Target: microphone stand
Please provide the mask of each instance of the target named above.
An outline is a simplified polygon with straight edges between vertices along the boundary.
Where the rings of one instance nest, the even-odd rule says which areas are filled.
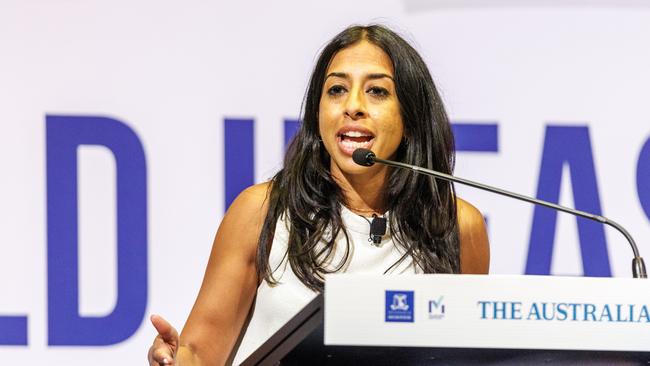
[[[366,164],[359,164],[367,166],[379,163],[399,168],[409,169],[423,174],[440,178],[444,180],[458,183],[476,188],[534,204],[543,206],[602,223],[611,226],[623,234],[628,241],[632,249],[634,256],[632,263],[633,278],[647,278],[647,275],[644,261],[640,254],[637,246],[634,240],[627,230],[617,223],[602,216],[589,213],[530,197],[473,181],[428,169],[408,164],[379,158],[371,151],[367,150],[364,154]]]

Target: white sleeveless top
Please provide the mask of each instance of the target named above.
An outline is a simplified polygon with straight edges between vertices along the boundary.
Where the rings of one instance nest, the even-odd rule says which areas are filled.
[[[289,232],[285,214],[276,225],[269,261],[275,278],[279,283],[275,286],[271,287],[263,280],[258,288],[254,306],[254,311],[233,361],[234,366],[242,362],[314,298],[317,294],[303,285],[293,272],[285,257]],[[375,246],[368,240],[370,227],[369,220],[354,213],[342,205],[342,220],[350,241],[350,252],[341,272],[360,274],[383,274],[403,256],[403,249],[394,246],[389,227],[379,246]],[[336,240],[336,248],[329,263],[334,267],[339,265],[345,253],[345,236],[341,231]],[[387,274],[412,273],[417,272],[411,258],[407,258],[390,270]]]

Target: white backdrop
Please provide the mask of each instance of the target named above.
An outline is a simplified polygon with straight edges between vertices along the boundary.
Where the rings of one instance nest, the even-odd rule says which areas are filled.
[[[181,328],[197,294],[214,234],[224,211],[224,118],[255,119],[255,180],[266,180],[280,167],[283,148],[283,120],[299,118],[300,105],[310,72],[320,47],[346,26],[355,23],[379,22],[391,26],[412,41],[429,65],[453,121],[498,125],[498,153],[458,152],[456,174],[531,195],[536,195],[547,126],[582,126],[588,128],[602,213],[627,226],[639,244],[642,255],[650,252],[650,226],[639,193],[648,195],[649,186],[637,187],[638,164],[647,174],[650,156],[639,162],[640,151],[650,136],[650,112],[647,101],[650,82],[650,3],[645,1],[499,1],[329,1],[325,2],[105,1],[32,1],[4,0],[0,7],[0,317],[27,317],[27,345],[0,345],[0,356],[6,364],[30,365],[45,361],[51,364],[82,365],[91,360],[98,365],[143,363],[154,332],[145,317],[134,335],[116,344],[101,346],[48,346],[46,115],[105,116],[124,122],[137,134],[146,155],[148,276],[146,314],[160,313]],[[79,313],[83,316],[105,317],[116,305],[116,162],[109,148],[85,145],[78,150],[79,218]],[[460,195],[476,205],[488,218],[492,256],[491,273],[524,274],[534,212],[530,205],[459,187]],[[575,218],[559,215],[550,273],[580,275],[584,274]],[[631,251],[622,236],[610,229],[605,230],[612,276],[630,277]],[[561,181],[560,203],[573,206],[573,193],[582,187],[572,185],[567,167]]]

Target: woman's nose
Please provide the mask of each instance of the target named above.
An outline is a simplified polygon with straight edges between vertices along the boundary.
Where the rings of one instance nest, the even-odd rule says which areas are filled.
[[[348,96],[345,107],[345,114],[349,117],[354,120],[365,118],[367,114],[365,97],[362,90],[353,90]]]

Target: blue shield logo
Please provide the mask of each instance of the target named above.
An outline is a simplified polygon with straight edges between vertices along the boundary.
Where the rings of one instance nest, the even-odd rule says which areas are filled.
[[[385,293],[385,322],[414,322],[414,291],[393,291],[387,290]]]

